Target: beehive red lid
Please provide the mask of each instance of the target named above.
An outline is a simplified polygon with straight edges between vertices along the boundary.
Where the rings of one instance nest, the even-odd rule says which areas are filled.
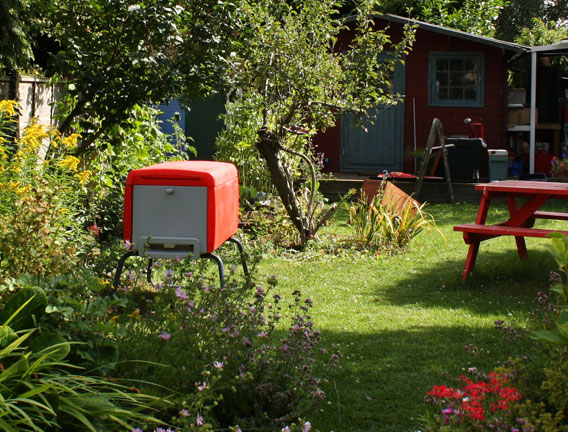
[[[233,164],[224,162],[212,161],[170,161],[134,170],[130,172],[127,179],[126,185],[146,185],[150,184],[179,183],[211,187],[215,187],[235,178],[237,175],[237,168]]]

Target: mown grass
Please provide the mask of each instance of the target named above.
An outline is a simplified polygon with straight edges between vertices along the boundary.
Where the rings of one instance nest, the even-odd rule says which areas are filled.
[[[392,256],[355,254],[333,255],[309,251],[292,258],[283,256],[264,257],[258,269],[263,276],[277,275],[280,291],[286,293],[297,289],[314,300],[313,316],[316,326],[322,332],[322,347],[341,354],[340,366],[329,374],[325,387],[328,397],[319,411],[310,419],[315,428],[323,432],[415,431],[420,429],[420,418],[424,413],[424,395],[434,385],[449,384],[470,367],[490,371],[511,356],[524,355],[532,345],[525,337],[519,344],[505,341],[502,333],[494,329],[495,320],[502,320],[520,327],[527,325],[529,313],[534,308],[537,292],[548,290],[548,277],[555,264],[543,246],[547,239],[527,239],[529,258],[520,262],[513,237],[492,239],[482,244],[473,277],[463,285],[461,278],[467,248],[461,234],[453,231],[453,225],[474,221],[478,205],[431,205],[426,208],[435,218],[446,239],[434,231],[417,235],[406,252]],[[347,215],[344,211],[321,234],[323,241],[331,234],[346,233],[345,223]],[[505,206],[491,208],[488,222],[496,221],[508,214]],[[541,226],[561,226],[558,222],[538,221]]]

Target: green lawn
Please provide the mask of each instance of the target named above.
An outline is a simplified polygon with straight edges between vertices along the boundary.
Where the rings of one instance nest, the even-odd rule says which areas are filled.
[[[338,351],[341,356],[340,366],[332,372],[326,385],[327,399],[311,420],[314,427],[323,432],[415,431],[420,429],[420,418],[424,413],[424,395],[436,384],[449,384],[470,366],[488,371],[512,356],[524,353],[530,343],[506,344],[501,333],[494,329],[495,319],[523,325],[534,307],[537,291],[547,291],[549,272],[555,269],[555,264],[542,245],[549,240],[528,238],[529,259],[522,261],[518,259],[514,239],[510,237],[493,239],[482,244],[474,275],[464,286],[461,276],[467,249],[460,233],[455,233],[452,228],[456,224],[475,221],[477,205],[461,204],[455,206],[445,205],[431,205],[426,208],[435,218],[447,241],[438,232],[422,233],[415,238],[406,253],[387,257],[336,256],[307,252],[294,258],[265,257],[258,268],[263,276],[277,275],[280,291],[286,293],[297,289],[314,300],[313,315],[316,327],[322,331],[322,346],[331,351]],[[321,233],[345,232],[344,220],[341,216]],[[488,223],[507,212],[505,206],[490,211]],[[465,347],[470,344],[479,352],[475,355],[467,352]],[[555,226],[554,222],[538,221],[540,225]]]

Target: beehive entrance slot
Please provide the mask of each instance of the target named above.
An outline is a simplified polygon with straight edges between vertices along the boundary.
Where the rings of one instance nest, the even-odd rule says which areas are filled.
[[[183,238],[161,237],[154,237],[149,236],[145,237],[141,237],[136,245],[140,255],[147,256],[154,258],[184,258],[189,255],[191,255],[193,259],[199,258],[201,252],[199,239],[195,238]]]

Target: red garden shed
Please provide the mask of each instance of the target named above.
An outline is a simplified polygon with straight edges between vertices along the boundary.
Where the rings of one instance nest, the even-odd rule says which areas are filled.
[[[402,102],[381,112],[377,121],[366,132],[354,125],[354,120],[349,114],[342,117],[337,126],[317,136],[314,141],[318,151],[324,154],[324,170],[328,172],[378,173],[384,170],[414,172],[414,160],[407,155],[415,149],[424,147],[434,118],[440,118],[446,136],[467,136],[469,131],[463,120],[469,118],[483,122],[485,133],[485,140],[489,148],[507,148],[508,85],[507,81],[508,63],[515,57],[530,51],[529,47],[475,35],[393,15],[379,15],[375,18],[378,28],[385,28],[394,44],[401,39],[403,26],[409,22],[417,26],[415,43],[404,64],[397,66],[393,78],[394,91],[405,96]]]

